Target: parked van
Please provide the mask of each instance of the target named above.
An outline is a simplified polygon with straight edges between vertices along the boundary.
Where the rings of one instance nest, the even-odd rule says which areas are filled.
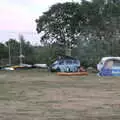
[[[64,58],[57,60],[50,66],[50,69],[53,73],[53,71],[62,72],[77,72],[78,70],[79,67],[80,69],[80,61],[78,59],[72,58]]]

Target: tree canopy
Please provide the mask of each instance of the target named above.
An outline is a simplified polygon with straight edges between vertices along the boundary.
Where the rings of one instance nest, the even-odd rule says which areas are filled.
[[[39,34],[42,32],[44,33],[40,41],[46,44],[55,42],[63,45],[63,49],[71,47],[72,49],[72,54],[73,56],[77,56],[81,59],[87,63],[94,64],[102,57],[105,56],[120,56],[120,37],[119,39],[120,33],[120,0],[91,0],[93,1],[82,0],[82,2],[80,3],[73,2],[59,3],[52,6],[51,6],[49,10],[43,13],[43,15],[39,17],[36,21],[37,27],[37,31]]]

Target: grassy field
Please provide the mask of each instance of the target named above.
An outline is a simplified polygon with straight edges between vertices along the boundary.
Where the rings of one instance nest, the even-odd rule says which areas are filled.
[[[0,71],[0,120],[120,120],[120,78],[114,77],[115,78],[109,77],[103,78],[99,77],[94,74],[90,74],[89,76],[75,77],[67,77],[57,76],[54,74],[48,74],[47,72],[43,72],[38,70],[33,70],[31,71]]]

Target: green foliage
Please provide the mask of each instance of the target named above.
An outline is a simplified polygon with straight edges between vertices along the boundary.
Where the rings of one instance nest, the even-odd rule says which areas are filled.
[[[19,56],[19,47],[20,45],[18,41],[14,39],[10,39],[5,43],[8,49],[9,45],[10,45],[10,48],[11,56]]]
[[[24,63],[47,63],[48,65],[52,63],[59,55],[64,55],[66,52],[66,48],[72,48],[72,56],[77,57],[78,57],[83,65],[87,67],[88,66],[96,66],[96,65],[101,58],[101,57],[108,56],[120,56],[120,0],[91,0],[93,1],[82,0],[81,4],[73,2],[59,3],[51,6],[49,10],[45,12],[37,19],[36,20],[37,27],[36,29],[38,33],[42,35],[41,39],[40,37],[40,41],[45,46],[41,46],[37,47],[33,46],[28,42],[25,41],[23,36],[21,36],[21,42],[23,50],[23,55],[25,55]],[[12,39],[6,42],[6,46],[2,44],[0,46],[0,51],[1,53],[0,58],[6,58],[8,54],[8,42],[11,44],[11,50],[12,58],[14,55],[17,59],[19,55],[19,45],[21,45],[17,41]]]
[[[76,56],[79,57],[83,64],[87,66],[93,65],[94,66],[99,61],[101,57],[108,56],[120,56],[120,37],[119,39],[120,33],[120,1],[118,0],[91,0],[93,1],[82,0],[81,4],[75,3],[69,3],[69,2],[61,4],[56,4],[52,6],[51,7],[51,8],[36,20],[38,33],[44,32],[45,33],[42,37],[41,41],[47,44],[49,41],[51,45],[54,40],[58,43],[62,43],[64,45],[62,46],[65,50],[65,47],[71,43],[73,47],[72,48],[72,56]],[[60,48],[62,47],[58,46],[58,50],[61,51]]]
[[[79,4],[77,3],[71,3],[68,2],[63,4],[59,3],[54,5],[46,12],[36,20],[37,26],[37,32],[40,33],[44,31],[44,33],[40,41],[45,44],[49,43],[53,43],[56,42],[61,45],[60,47],[65,51],[67,46],[67,48],[69,48],[72,46],[68,43],[74,44],[76,43],[74,37],[76,23],[73,18],[74,14],[76,13],[79,8]]]
[[[7,58],[8,54],[8,50],[6,46],[4,44],[0,43],[0,59],[5,58]]]

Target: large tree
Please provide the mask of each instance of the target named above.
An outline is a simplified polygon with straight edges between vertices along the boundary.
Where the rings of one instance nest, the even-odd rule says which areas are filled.
[[[70,3],[56,4],[52,6],[51,7],[51,8],[36,20],[38,33],[42,33],[43,31],[43,35],[41,39],[41,42],[48,43],[48,42],[52,43],[56,41],[56,43],[62,46],[63,45],[64,47],[69,46],[73,46],[72,53],[73,56],[77,56],[83,61],[90,64],[96,64],[101,57],[106,56],[119,56],[120,54],[120,24],[120,1],[114,0],[91,0],[93,1],[82,0],[81,4],[75,3]]]
[[[72,46],[72,44],[76,44],[75,43],[74,35],[76,31],[75,27],[77,22],[75,22],[73,18],[79,8],[80,7],[78,3],[72,3],[66,2],[68,3],[62,3],[64,4],[59,3],[52,6],[48,11],[43,13],[43,15],[39,17],[40,18],[36,20],[37,26],[37,32],[39,33],[43,32],[44,33],[41,39],[41,42],[46,43],[51,43],[56,42],[61,45],[63,45],[65,51],[66,46],[68,48]],[[71,42],[71,46],[70,44]]]

